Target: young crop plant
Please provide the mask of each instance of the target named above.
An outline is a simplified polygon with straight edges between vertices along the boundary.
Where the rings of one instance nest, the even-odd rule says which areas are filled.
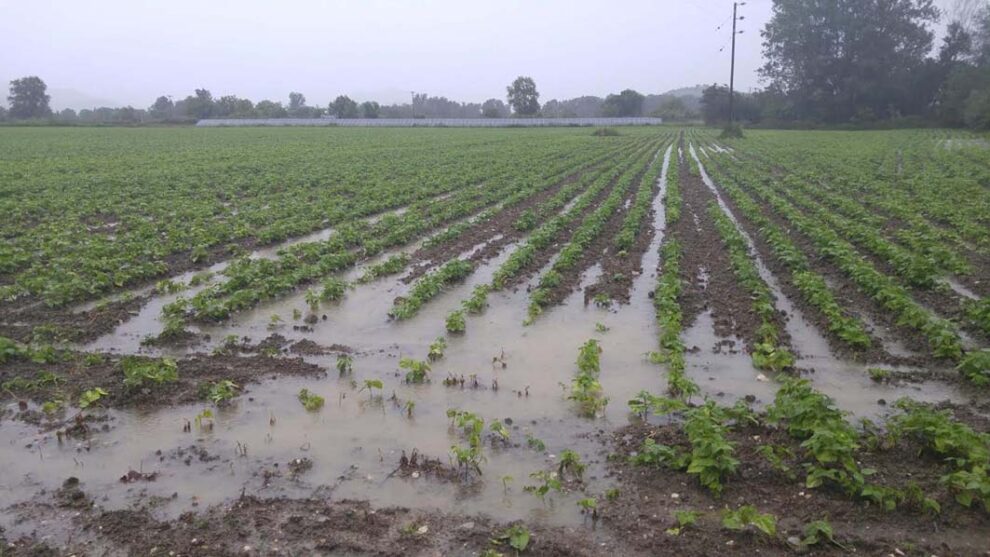
[[[465,332],[466,328],[466,324],[463,310],[454,310],[447,315],[445,323],[445,327],[448,333],[457,334],[461,334]]]
[[[97,387],[84,391],[80,396],[78,406],[81,409],[86,409],[94,405],[103,398],[110,395],[107,391],[99,387]]]
[[[420,308],[430,300],[438,295],[448,286],[462,280],[474,271],[474,266],[470,261],[458,260],[453,260],[437,270],[422,277],[411,288],[408,296],[398,301],[389,313],[391,317],[402,320],[410,318],[417,314]]]
[[[539,497],[546,503],[546,497],[550,491],[554,491],[561,492],[563,489],[563,485],[556,472],[552,472],[544,470],[541,470],[530,474],[531,478],[540,482],[535,485],[526,485],[523,489],[527,492]]]
[[[467,447],[456,445],[451,445],[451,456],[456,462],[466,480],[472,472],[482,475],[480,464],[486,460],[482,452],[482,435],[485,423],[484,419],[471,412],[454,409],[448,409],[446,414],[451,421],[452,427],[459,429],[466,438],[468,443]]]
[[[319,297],[320,301],[338,301],[343,298],[349,285],[345,280],[336,277],[332,277],[323,281]]]
[[[903,398],[895,405],[904,412],[894,417],[890,423],[891,432],[898,437],[911,437],[921,442],[926,450],[943,457],[952,471],[942,476],[941,482],[949,488],[958,503],[966,507],[976,504],[983,506],[984,510],[990,511],[990,434],[979,432],[956,420],[949,410],[939,411],[929,406]],[[934,506],[926,502],[924,495],[915,493],[913,498],[919,506],[934,510]]]
[[[120,361],[123,369],[125,386],[133,388],[144,386],[148,384],[159,385],[176,382],[178,378],[178,368],[176,362],[168,358],[163,358],[159,360],[142,358],[133,356],[127,356]]]
[[[407,370],[405,381],[408,383],[414,383],[418,384],[427,382],[431,366],[427,361],[415,360],[411,358],[405,357],[400,359],[399,367]]]
[[[712,401],[707,401],[704,405],[688,409],[684,403],[676,400],[653,396],[643,392],[639,397],[630,402],[630,408],[643,414],[650,408],[660,415],[679,410],[685,414],[684,429],[691,446],[690,452],[683,452],[675,447],[656,443],[653,439],[646,438],[637,455],[630,459],[634,464],[669,468],[682,471],[698,477],[699,482],[717,496],[723,491],[725,479],[735,473],[740,462],[734,457],[735,445],[726,439],[728,428],[725,423],[732,413],[718,406]]]
[[[298,393],[297,398],[305,409],[310,412],[316,412],[323,408],[325,401],[324,397],[323,397],[311,392],[307,389],[303,388]]]
[[[373,379],[369,379],[364,381],[364,384],[358,392],[366,390],[369,392],[369,399],[374,398],[374,390],[378,388],[380,398],[384,385],[381,380]],[[407,403],[407,412],[411,417],[412,410],[415,404],[410,401]],[[408,406],[409,402],[413,406]]]
[[[570,449],[565,449],[559,454],[558,474],[561,478],[565,478],[565,474],[571,474],[573,478],[579,481],[583,480],[583,475],[586,465],[582,462],[579,454]]]
[[[462,302],[462,305],[468,313],[476,315],[482,313],[487,306],[487,297],[492,288],[489,284],[480,284],[474,288],[470,297]]]
[[[447,343],[445,337],[439,337],[430,344],[429,348],[428,357],[429,361],[434,362],[443,358],[447,347]]]
[[[761,513],[754,507],[750,505],[743,505],[734,510],[727,508],[722,512],[722,526],[727,529],[739,531],[752,527],[766,536],[772,538],[776,536],[776,531],[777,519],[773,514],[767,513]]]
[[[578,372],[572,382],[571,392],[568,398],[578,403],[581,414],[587,417],[596,417],[603,413],[608,400],[603,394],[603,390],[598,380],[600,369],[600,357],[601,349],[597,340],[591,339],[580,348],[577,362]]]
[[[348,354],[341,354],[337,356],[335,366],[341,377],[348,375],[353,372],[353,357]]]
[[[675,536],[679,535],[689,528],[694,527],[701,515],[700,511],[684,510],[680,510],[672,512],[676,522],[676,526],[669,528],[665,531],[668,534]]]
[[[962,360],[957,367],[958,372],[976,386],[985,386],[990,385],[990,349],[984,349],[968,353]]]
[[[237,384],[230,380],[226,379],[209,384],[207,391],[207,398],[217,405],[221,405],[235,398],[240,388]]]

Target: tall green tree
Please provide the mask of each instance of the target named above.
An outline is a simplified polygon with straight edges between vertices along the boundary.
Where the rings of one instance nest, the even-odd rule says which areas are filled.
[[[333,101],[329,105],[328,109],[329,113],[339,118],[347,119],[358,118],[360,113],[358,103],[345,95],[340,95]]]
[[[540,108],[539,99],[539,93],[536,87],[535,81],[530,77],[520,76],[515,79],[511,85],[507,87],[507,100],[513,111],[516,115],[523,116],[532,116],[538,113]]]
[[[7,99],[9,103],[9,118],[16,119],[44,118],[52,115],[52,111],[49,105],[50,97],[46,92],[47,87],[43,80],[36,76],[27,76],[10,82],[10,93]]]
[[[503,101],[492,98],[485,101],[481,106],[482,116],[486,118],[495,118],[506,117],[508,114],[508,109]]]
[[[171,98],[163,95],[158,97],[148,110],[153,119],[169,119],[173,114],[174,108],[174,104]]]
[[[199,119],[210,118],[214,113],[215,108],[213,98],[211,92],[205,89],[196,89],[195,94],[187,97],[184,101],[185,112],[187,116]]]
[[[363,118],[370,119],[375,119],[379,117],[381,109],[381,107],[379,103],[375,101],[366,101],[361,104],[361,113]]]
[[[614,94],[607,95],[602,107],[602,115],[608,117],[633,117],[641,115],[643,104],[645,97],[641,94],[634,90],[628,89],[621,91],[618,95]]]
[[[912,97],[912,77],[918,75],[932,46],[933,35],[927,26],[938,19],[938,11],[931,0],[774,0],[771,18],[761,33],[765,63],[759,72],[772,88],[787,96],[797,117],[837,122],[858,118],[895,116],[920,103]]]

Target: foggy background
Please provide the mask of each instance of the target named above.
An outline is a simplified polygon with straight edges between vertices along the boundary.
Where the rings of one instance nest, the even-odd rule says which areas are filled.
[[[481,3],[458,0],[406,1],[377,0],[349,1],[175,0],[163,3],[144,0],[41,0],[30,2],[4,2],[0,24],[0,84],[25,75],[38,75],[48,83],[53,109],[132,105],[147,108],[159,94],[181,98],[202,87],[210,89],[215,97],[232,94],[253,99],[284,100],[290,91],[302,91],[311,105],[322,106],[339,94],[384,103],[408,103],[412,91],[472,102],[505,97],[505,88],[518,74],[534,77],[543,101],[589,95],[605,96],[629,87],[643,93],[661,93],[674,88],[728,81],[731,0],[626,0],[609,2],[580,0],[513,0]],[[740,9],[742,33],[737,42],[737,89],[745,91],[758,85],[756,70],[760,64],[760,30],[771,15],[771,0],[749,0]],[[939,0],[937,5],[948,8],[954,0]]]

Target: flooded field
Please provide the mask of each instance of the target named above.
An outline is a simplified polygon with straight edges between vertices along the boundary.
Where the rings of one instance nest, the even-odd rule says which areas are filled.
[[[0,445],[0,555],[51,549],[60,554],[309,554],[510,554],[524,533],[535,554],[710,554],[728,545],[746,553],[887,553],[903,549],[982,555],[990,529],[985,461],[990,420],[987,303],[987,235],[958,223],[986,223],[985,215],[967,212],[950,219],[933,210],[910,222],[883,203],[886,194],[924,205],[923,192],[892,182],[862,197],[869,219],[841,202],[844,179],[812,191],[811,163],[788,151],[787,132],[767,132],[737,143],[719,140],[708,130],[655,128],[596,138],[587,130],[526,130],[522,147],[506,130],[382,130],[421,172],[395,165],[371,171],[356,166],[370,130],[217,130],[263,156],[265,133],[293,141],[354,144],[354,177],[338,177],[323,207],[360,206],[359,217],[314,217],[289,237],[231,236],[240,249],[195,243],[165,255],[136,252],[114,258],[101,245],[135,244],[146,232],[134,219],[113,227],[115,236],[79,242],[108,268],[164,267],[81,288],[75,282],[105,271],[72,266],[77,254],[53,246],[69,240],[50,231],[9,234],[20,251],[45,254],[49,268],[11,257],[0,277],[6,300],[0,307]],[[942,158],[983,153],[966,140],[904,134],[905,144],[951,145],[952,149],[909,151],[905,164],[935,168]],[[289,198],[257,184],[269,204],[243,197],[244,211],[222,204],[196,230],[222,218],[235,223]],[[749,505],[773,517],[774,529],[725,527],[724,517]],[[828,519],[839,543],[811,547],[802,541],[808,522]],[[182,222],[164,208],[136,208],[167,235],[181,236]],[[445,154],[440,161],[416,147],[414,139],[463,151],[489,174]],[[836,161],[859,160],[824,134],[805,133],[799,141],[836,148]],[[418,180],[442,161],[459,177],[441,185]],[[505,160],[484,163],[479,138],[494,140]],[[912,230],[923,228],[960,240],[920,244]],[[369,171],[381,176],[365,199],[359,186]],[[282,188],[309,192],[302,174]],[[933,429],[952,432],[952,450],[945,447]],[[205,203],[202,192],[181,202]],[[813,219],[820,207],[834,217]],[[963,472],[973,484],[953,482]]]

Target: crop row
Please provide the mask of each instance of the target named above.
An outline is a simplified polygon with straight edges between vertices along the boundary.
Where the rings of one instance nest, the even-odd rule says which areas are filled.
[[[734,179],[722,173],[716,164],[709,171],[718,178],[718,183],[746,219],[753,224],[757,231],[770,247],[775,258],[790,271],[790,279],[805,301],[818,310],[826,318],[828,330],[853,348],[867,348],[871,342],[864,325],[859,319],[850,315],[839,304],[823,278],[812,270],[806,256],[790,239],[788,234],[763,214],[761,208],[753,199],[734,183]]]
[[[188,130],[138,130],[124,134],[103,130],[23,130],[12,130],[0,139],[0,182],[3,186],[0,256],[0,300],[31,296],[57,306],[99,295],[110,290],[182,270],[222,254],[236,254],[246,246],[273,243],[319,229],[336,226],[477,184],[507,181],[536,174],[564,159],[584,160],[611,148],[609,144],[572,133],[553,133],[554,141],[539,133],[521,140],[514,134],[438,133],[422,131],[388,131],[374,137],[359,131],[334,131],[312,134],[310,130],[218,130],[207,137]],[[36,153],[58,148],[58,157],[36,157]]]
[[[653,153],[648,153],[622,174],[612,192],[598,208],[582,222],[567,245],[562,249],[552,267],[541,276],[537,288],[531,292],[527,323],[531,323],[550,302],[550,291],[561,283],[563,274],[573,269],[584,255],[586,251],[604,230],[607,223],[621,206],[623,201],[633,188],[643,188],[644,180],[649,165],[656,165],[659,158]],[[646,189],[652,190],[651,184],[646,184]]]
[[[860,256],[853,246],[832,229],[802,214],[789,203],[771,189],[759,183],[759,179],[746,174],[740,181],[803,234],[809,238],[823,256],[831,261],[858,285],[860,289],[897,317],[899,323],[917,330],[926,336],[933,353],[936,357],[958,360],[963,356],[961,341],[953,325],[948,321],[937,317],[914,301],[906,290],[892,279],[877,270]]]
[[[505,288],[536,260],[537,255],[550,247],[557,237],[592,207],[593,203],[611,187],[627,167],[652,149],[652,145],[641,149],[629,150],[626,155],[609,167],[603,168],[595,174],[586,174],[581,180],[587,180],[590,184],[587,188],[567,210],[547,221],[533,232],[523,245],[516,248],[495,272],[491,283],[478,286],[462,304],[470,313],[480,313],[487,306],[487,296],[491,291]]]
[[[417,280],[411,289],[409,296],[398,300],[395,306],[390,311],[391,316],[400,319],[407,319],[415,315],[423,305],[441,292],[448,286],[467,277],[475,270],[477,263],[455,258],[443,265],[438,269]],[[564,187],[553,196],[536,207],[531,214],[549,214],[560,210],[574,195],[587,186],[587,180],[578,179],[575,183]],[[595,172],[588,172],[584,176],[592,177],[600,175]],[[458,332],[463,332],[463,327],[457,326]],[[487,296],[487,289],[483,292]]]
[[[757,342],[751,347],[751,356],[755,367],[766,370],[779,371],[792,367],[794,363],[794,355],[781,344],[781,332],[777,324],[777,314],[772,293],[762,278],[753,261],[746,241],[734,223],[722,210],[716,202],[711,201],[708,210],[716,229],[729,252],[729,258],[735,275],[741,286],[750,293],[752,311],[760,318],[761,324],[756,332]]]
[[[441,225],[464,217],[494,203],[498,203],[517,194],[522,198],[550,184],[537,181],[537,184],[521,190],[517,184],[509,183],[494,187],[465,189],[456,193],[442,202],[412,208],[402,215],[390,215],[373,224],[362,223],[341,227],[326,241],[295,244],[282,251],[277,259],[238,259],[223,272],[229,279],[223,283],[202,291],[190,300],[191,317],[198,319],[223,319],[235,311],[247,308],[262,300],[275,297],[322,276],[351,266],[362,256],[373,255],[389,248],[405,244]],[[568,160],[555,168],[552,180],[568,170],[559,167],[574,164]]]

